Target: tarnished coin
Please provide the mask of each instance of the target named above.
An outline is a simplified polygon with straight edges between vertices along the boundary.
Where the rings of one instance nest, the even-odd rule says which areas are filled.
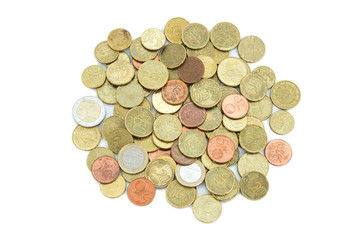
[[[271,88],[274,84],[276,79],[274,71],[269,67],[265,66],[260,66],[256,68],[255,68],[252,73],[256,74],[260,76],[266,81],[268,89],[269,88]]]
[[[102,156],[97,159],[93,162],[91,170],[92,174],[95,179],[96,180],[101,183],[110,183],[114,181],[118,178],[120,170],[120,168],[118,163],[115,158],[114,158],[107,156]]]
[[[214,59],[209,56],[205,55],[200,55],[196,57],[198,58],[203,62],[204,66],[204,71],[203,78],[211,78],[216,73],[217,69],[217,65]]]
[[[222,163],[218,163],[210,159],[206,152],[201,156],[201,162],[203,163],[204,167],[205,167],[209,170],[215,167],[227,167],[229,164],[229,162]]]
[[[106,79],[106,73],[104,69],[101,66],[97,65],[92,65],[88,67],[82,72],[82,74],[81,79],[84,85],[89,88],[98,88],[104,84]]]
[[[220,217],[222,210],[222,206],[220,201],[216,200],[213,196],[209,194],[204,194],[206,195],[202,195],[195,200],[193,204],[193,213],[197,220],[198,220],[205,223],[210,223],[214,222]]]
[[[273,104],[269,97],[266,94],[265,97],[258,101],[254,102],[249,102],[249,110],[247,115],[253,117],[255,117],[263,121],[269,118],[272,113],[273,109]]]
[[[251,200],[258,200],[264,197],[267,193],[269,189],[269,184],[267,178],[262,174],[258,172],[249,172],[241,178],[240,185],[240,189],[241,193],[248,199]]]
[[[105,103],[110,104],[115,104],[116,102],[116,87],[113,85],[107,80],[106,80],[104,84],[96,90],[99,98],[100,99]]]
[[[147,178],[155,184],[153,185],[157,188],[164,188],[169,185],[169,183],[173,180],[174,176],[174,172],[172,166],[166,161],[162,159],[158,159],[151,161],[147,166],[145,172],[145,177]]]
[[[173,105],[166,102],[162,96],[162,90],[157,90],[159,91],[155,91],[152,96],[152,103],[156,111],[157,111],[160,113],[164,114],[168,113],[169,114],[177,112],[181,107],[182,106],[181,104]]]
[[[189,165],[184,166],[182,165],[177,165],[175,169],[175,174],[176,178],[181,185],[188,187],[195,187],[199,185],[203,182],[205,177],[206,171],[202,163],[198,160],[195,161],[195,162]]]
[[[149,136],[142,138],[134,138],[134,143],[138,144],[145,148],[147,152],[152,152],[158,150],[158,148],[154,143],[152,139],[152,135],[149,135]]]
[[[130,201],[134,204],[139,206],[143,206],[147,205],[152,202],[155,196],[155,194],[156,190],[154,185],[151,181],[146,178],[139,178],[134,180],[129,184],[127,192],[128,197]]]
[[[74,144],[78,149],[82,150],[89,151],[95,148],[99,145],[101,139],[101,135],[100,131],[98,127],[91,127],[89,128],[78,125],[74,130],[72,136],[72,140]]]
[[[178,140],[175,140],[172,145],[170,150],[171,156],[178,164],[183,165],[189,165],[196,161],[198,159],[196,158],[191,158],[184,155],[180,150],[178,146]]]
[[[206,139],[204,135],[198,131],[194,130],[188,130],[188,131],[181,133],[180,137],[179,138],[179,148],[182,153],[186,156],[193,158],[195,157],[199,157],[204,153],[206,149],[207,143]]]
[[[260,153],[250,154],[252,153],[245,153],[239,159],[237,168],[239,173],[241,177],[245,176],[247,173],[252,172],[254,171],[259,172],[265,176],[266,176],[269,170],[269,164],[265,156]]]
[[[248,112],[249,108],[249,104],[246,98],[240,94],[236,93],[237,94],[231,94],[225,97],[222,103],[222,110],[224,114],[228,117],[232,119],[240,119],[244,117]]]
[[[282,135],[288,134],[289,133],[294,129],[295,125],[295,121],[292,115],[288,112],[283,110],[279,110],[279,111],[273,113],[271,116],[269,121],[270,127],[275,133]]]
[[[122,106],[126,108],[130,108],[135,107],[139,105],[143,102],[144,98],[143,90],[142,86],[138,83],[134,81],[131,81],[130,83],[118,87],[116,93],[116,99],[118,103]]]
[[[300,90],[299,89],[296,84],[290,81],[285,80],[283,81],[277,82],[272,88],[270,93],[271,99],[275,106],[279,108],[284,110],[288,110],[294,107],[299,103],[301,96]]]
[[[227,51],[221,51],[215,48],[214,48],[213,44],[209,41],[204,48],[199,49],[195,49],[187,48],[187,55],[190,56],[194,56],[196,57],[202,55],[206,55],[212,57],[216,63],[217,64],[219,64],[221,61],[229,56],[229,52]]]
[[[245,129],[240,132],[239,137],[239,142],[241,147],[245,150],[250,153],[256,153],[262,151],[265,147],[268,141],[267,140],[267,135],[265,131],[265,130],[260,127],[251,125],[252,126],[247,126]]]
[[[145,48],[143,46],[140,38],[136,38],[131,44],[130,49],[130,53],[133,59],[134,59],[140,62],[143,62],[154,59],[156,57],[157,53],[157,51],[152,51]]]
[[[238,46],[238,52],[241,58],[246,61],[249,62],[256,62],[262,59],[265,53],[265,45],[261,39],[255,36],[248,36],[241,39],[241,40]]]
[[[101,127],[101,131],[102,135],[106,141],[109,139],[113,131],[117,129],[121,128],[125,129],[125,121],[121,118],[119,116],[113,115],[115,116],[111,116],[105,119]]]
[[[195,57],[187,57],[184,62],[178,69],[178,74],[181,80],[187,83],[191,84],[199,81],[203,77],[205,69],[205,67],[203,63],[199,58]]]
[[[110,47],[111,48],[116,51],[122,51],[126,49],[130,46],[132,39],[131,35],[127,30],[120,28],[116,29],[115,29],[110,32],[107,39],[107,42]]]
[[[145,30],[141,36],[141,42],[144,47],[149,50],[157,50],[164,46],[166,39],[164,33],[160,30],[155,28],[152,28]]]
[[[167,103],[175,105],[183,103],[186,99],[189,91],[187,86],[183,81],[174,79],[175,80],[169,80],[166,84],[162,89],[161,91],[163,99],[167,102]]]
[[[126,84],[130,82],[133,79],[135,72],[133,65],[131,63],[124,61],[116,61],[108,66],[106,73],[107,79],[108,79],[110,83],[117,86]]]
[[[92,165],[95,160],[100,157],[104,156],[108,156],[114,158],[115,158],[115,154],[109,149],[104,147],[98,147],[90,151],[87,157],[87,161],[86,161],[88,169],[91,170]]]
[[[236,179],[233,174],[231,170],[225,167],[217,167],[210,169],[207,173],[205,177],[205,185],[208,191],[211,193],[218,195],[224,195],[230,192],[232,189],[235,183]]]
[[[178,74],[178,69],[176,68],[174,69],[168,69],[169,73],[169,80],[174,79],[180,79],[179,75]]]
[[[180,120],[176,116],[168,114],[164,114],[164,115],[159,116],[155,121],[153,126],[156,137],[163,141],[165,141],[169,142],[173,141],[179,137],[181,133],[182,127]]]
[[[133,143],[133,137],[126,129],[122,128],[117,128],[110,132],[110,133],[106,140],[110,149],[115,153],[117,154],[124,146],[130,143]]]
[[[107,42],[108,41],[103,41],[96,46],[94,52],[95,57],[98,62],[106,64],[111,63],[117,59],[119,55],[119,52],[114,50],[110,48]]]
[[[145,170],[144,170],[140,172],[135,174],[130,174],[123,171],[122,170],[122,175],[126,181],[130,183],[134,180],[140,178],[145,178]]]
[[[202,124],[205,120],[206,116],[206,110],[197,106],[194,103],[190,102],[185,104],[181,107],[181,108],[179,112],[179,118],[181,122],[184,126],[192,128],[197,127]]]
[[[141,85],[146,88],[149,89],[155,90],[159,89],[165,85],[168,79],[168,71],[165,65],[162,63],[155,60],[149,60],[142,64],[138,72],[138,79]]]
[[[200,107],[207,108],[211,108],[215,106],[220,100],[221,96],[220,86],[214,81],[210,79],[203,79],[198,82],[197,82],[190,87],[190,92],[191,98],[196,105]]]
[[[239,132],[245,128],[247,124],[247,121],[248,117],[246,116],[240,119],[231,119],[229,118],[225,115],[223,115],[223,119],[222,124],[223,122],[224,127],[230,131],[237,132]]]
[[[168,202],[168,203],[177,208],[184,208],[189,206],[194,202],[196,198],[197,192],[195,187],[186,187],[182,185],[176,180],[174,180],[167,186],[166,193],[166,198]]]
[[[75,122],[84,127],[93,127],[99,125],[103,120],[105,116],[105,109],[104,105],[101,100],[95,97],[91,96],[87,96],[81,98],[74,104],[72,112]]]
[[[248,119],[247,122],[247,126],[253,125],[261,127],[263,129],[264,129],[264,125],[262,121],[254,117],[252,117],[248,116],[247,119]]]
[[[220,108],[216,107],[214,107],[212,108],[206,109],[206,116],[205,120],[198,128],[204,131],[210,131],[214,130],[220,126],[222,120],[222,116]]]
[[[206,28],[206,27],[201,24],[197,23],[191,23],[184,28],[182,34],[182,40],[184,44],[188,47],[192,49],[200,49],[204,47],[208,43],[209,39],[209,32]]]
[[[258,75],[251,73],[249,73],[244,77],[240,83],[240,90],[241,94],[249,100],[252,101],[258,101],[262,99],[266,95],[267,91],[268,90],[267,85],[264,79]]]
[[[216,24],[211,31],[210,36],[211,41],[216,48],[223,51],[228,51],[233,49],[239,44],[240,40],[240,34],[238,28],[234,25],[228,22],[221,22],[217,24]]]
[[[133,174],[138,173],[144,170],[147,165],[148,161],[148,154],[146,150],[140,145],[133,143],[132,143],[125,145],[119,152],[118,157],[118,161],[120,166],[122,170],[130,174]]]
[[[232,141],[229,137],[221,135],[220,135],[213,137],[209,142],[207,148],[207,152],[209,157],[214,161],[218,163],[224,163],[228,162],[233,158],[235,151],[235,147]]]
[[[218,105],[221,109],[221,105],[225,97],[231,94],[239,94],[239,91],[237,90],[233,87],[226,86],[222,86],[220,87],[221,93],[221,99],[219,103],[218,104]]]
[[[290,146],[286,141],[280,139],[277,139],[270,141],[267,145],[265,149],[265,155],[267,160],[273,165],[278,166],[282,166],[286,164],[291,160],[292,154],[292,150]]]
[[[220,62],[217,72],[219,79],[224,85],[232,86],[234,87],[239,85],[241,81],[244,77],[245,76],[251,72],[250,68],[246,62],[240,59],[232,57],[228,58],[227,58]]]
[[[212,194],[212,196],[216,199],[220,201],[229,201],[236,197],[239,193],[240,187],[240,185],[236,178],[234,173],[231,170],[231,172],[236,180],[234,185],[232,189],[229,193],[224,195],[220,195]]]
[[[153,124],[155,120],[153,115],[151,111],[143,107],[135,107],[128,111],[128,112],[125,117],[125,124],[126,128],[133,136],[138,137],[144,137],[148,136],[152,133],[153,129]]]
[[[228,131],[227,129],[221,126],[210,134],[209,137],[210,140],[214,137],[219,135],[223,135],[229,137],[232,141],[234,144],[235,148],[237,147],[239,142],[238,139],[237,135],[233,132]]]
[[[185,47],[177,43],[170,43],[165,46],[160,52],[160,61],[168,68],[176,68],[180,66],[185,60],[186,56],[186,51]]]
[[[169,20],[166,24],[164,28],[164,31],[165,35],[169,42],[174,43],[182,44],[182,33],[184,28],[188,25],[189,25],[189,22],[183,18],[177,17]]]
[[[154,160],[155,159],[160,156],[165,155],[169,155],[170,157],[170,150],[166,150],[158,149],[158,150],[148,153],[150,161]]]
[[[117,179],[111,183],[106,184],[100,183],[100,189],[104,196],[111,198],[115,198],[119,197],[125,192],[126,188],[126,183],[124,178],[120,175],[118,175]]]

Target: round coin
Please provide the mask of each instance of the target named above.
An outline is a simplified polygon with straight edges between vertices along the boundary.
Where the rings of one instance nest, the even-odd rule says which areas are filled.
[[[213,44],[209,41],[204,48],[198,49],[193,49],[187,48],[187,55],[190,56],[194,56],[196,57],[200,55],[206,55],[212,57],[216,63],[217,64],[219,64],[221,61],[229,56],[229,51],[221,51],[215,48],[214,48]]]
[[[119,86],[116,91],[116,99],[118,103],[122,106],[126,108],[130,108],[135,107],[139,105],[143,102],[144,98],[144,96],[143,89],[141,85],[134,81],[131,81],[131,82],[125,85]]]
[[[169,114],[165,114],[160,116],[154,121],[153,129],[154,127],[154,132],[157,138],[161,139],[160,140],[169,142],[173,141],[179,137],[181,133],[182,127],[181,123],[178,117]]]
[[[258,75],[251,73],[249,73],[244,77],[240,83],[240,90],[241,94],[249,100],[252,101],[258,101],[262,99],[266,95],[267,91],[268,90],[267,85],[264,79]]]
[[[251,126],[244,127],[246,128],[240,132],[239,137],[239,142],[241,147],[245,150],[250,153],[256,153],[262,151],[265,147],[268,141],[267,140],[267,135],[265,131],[265,130],[260,127],[251,125]]]
[[[133,59],[142,63],[146,61],[151,60],[155,58],[157,54],[157,51],[151,51],[143,47],[142,43],[140,38],[136,38],[131,44],[130,49],[130,53]]]
[[[119,55],[119,52],[114,50],[110,48],[107,42],[108,41],[103,41],[96,46],[94,52],[95,57],[98,62],[105,64],[111,63],[117,59]]]
[[[174,172],[172,166],[166,161],[162,159],[158,159],[151,161],[147,166],[145,172],[145,177],[147,178],[155,184],[153,185],[157,188],[164,188],[173,180],[174,176]]]
[[[86,161],[88,169],[91,170],[92,165],[95,160],[100,157],[104,156],[108,156],[114,158],[115,158],[115,155],[111,150],[104,147],[98,147],[90,151],[87,157],[87,161]]]
[[[158,138],[157,138],[155,134],[152,134],[152,139],[155,145],[160,148],[163,149],[170,149],[173,143],[174,142],[169,142],[163,141]]]
[[[175,18],[173,18],[168,21],[164,28],[164,31],[165,35],[169,42],[174,43],[182,44],[182,33],[184,28],[188,25],[189,25],[189,22],[183,18],[177,17]]]
[[[183,81],[174,79],[175,80],[169,80],[166,84],[162,89],[161,92],[163,98],[167,103],[175,105],[183,103],[186,99],[188,95],[189,91],[187,86]]]
[[[121,128],[125,129],[125,121],[121,118],[119,116],[113,115],[115,116],[110,116],[110,117],[105,119],[101,127],[101,133],[105,140],[107,141],[110,137],[113,131],[117,129]]]
[[[226,116],[232,119],[240,119],[244,117],[248,112],[249,108],[249,104],[246,98],[240,94],[236,93],[237,94],[231,94],[225,97],[222,103],[222,110]]]
[[[107,80],[106,80],[104,84],[100,87],[96,89],[97,94],[100,100],[101,99],[104,103],[111,104],[115,104],[116,102],[116,90],[117,88],[113,85]]]
[[[249,102],[249,110],[247,115],[253,117],[255,117],[263,121],[269,118],[272,113],[273,109],[273,104],[269,97],[266,94],[265,97],[258,101],[254,102]]]
[[[284,110],[288,110],[294,107],[299,103],[301,95],[300,91],[296,84],[290,81],[285,80],[283,81],[277,82],[272,88],[270,93],[271,99],[275,106],[279,108]]]
[[[200,107],[207,108],[211,108],[217,105],[221,98],[221,94],[220,87],[214,80],[210,79],[203,79],[198,82],[197,82],[190,87],[190,93],[192,101],[198,106]]]
[[[248,119],[247,122],[247,126],[253,125],[258,126],[264,129],[264,125],[262,121],[254,117],[252,117],[248,116],[247,119]]]
[[[185,47],[177,43],[171,43],[167,45],[160,51],[160,60],[166,67],[171,69],[179,67],[185,60],[186,56],[186,51]]]
[[[276,166],[282,166],[286,164],[291,160],[292,154],[292,150],[289,144],[285,141],[280,139],[275,139],[277,140],[273,140],[268,143],[265,149],[265,156],[269,163]]]
[[[98,98],[91,96],[87,96],[81,98],[74,104],[72,112],[74,120],[80,125],[84,127],[93,127],[99,125],[104,118],[105,116],[105,107],[101,100]]]
[[[207,148],[207,152],[209,157],[214,161],[218,163],[225,163],[230,161],[233,157],[235,153],[235,147],[232,141],[229,137],[221,135],[220,135],[213,137],[209,142]]]
[[[108,66],[106,73],[107,79],[108,79],[110,83],[117,86],[126,84],[130,82],[133,79],[135,72],[133,65],[131,63],[124,61],[116,61]]]
[[[210,131],[214,130],[220,126],[222,119],[222,114],[220,108],[216,107],[212,107],[214,108],[206,109],[206,115],[205,120],[198,128],[204,131]]]
[[[208,191],[211,193],[218,195],[224,195],[230,192],[232,189],[235,183],[236,179],[234,175],[230,169],[225,167],[217,167],[210,169],[207,173],[205,177],[205,185]]]
[[[155,121],[154,116],[151,111],[143,107],[135,107],[128,111],[125,117],[125,124],[126,128],[133,136],[140,137],[144,137],[148,136],[152,133],[153,129],[153,125],[154,121]]]
[[[166,41],[164,33],[160,30],[155,28],[151,28],[146,30],[145,30],[141,36],[141,42],[146,49],[151,50],[157,50],[164,46],[164,45]]]
[[[91,170],[92,174],[95,179],[96,180],[101,183],[110,183],[114,181],[118,178],[120,170],[119,165],[115,158],[114,158],[107,156],[102,156],[97,159],[93,162]]]
[[[266,177],[262,174],[258,172],[249,172],[241,178],[240,185],[240,190],[241,192],[247,199],[252,200],[258,200],[264,197],[267,193],[269,189],[269,184]]]
[[[144,170],[147,165],[148,161],[148,155],[145,149],[140,145],[134,143],[130,143],[130,144],[125,145],[120,151],[118,155],[118,161],[120,166],[122,170],[130,174],[133,174],[138,173]]]
[[[231,119],[229,118],[225,115],[223,115],[223,119],[222,124],[223,122],[224,127],[230,131],[237,132],[239,132],[245,128],[247,124],[247,121],[248,117],[246,116],[240,119]]]
[[[269,164],[265,156],[260,153],[250,154],[252,153],[245,153],[239,159],[237,168],[239,173],[241,177],[245,176],[247,173],[252,172],[254,171],[259,172],[265,176],[266,176],[269,170]]]
[[[202,195],[195,200],[193,204],[193,213],[196,218],[197,219],[202,222],[207,223],[215,222],[220,216],[222,211],[222,207],[221,202],[215,199],[212,195],[206,194]]]
[[[182,185],[176,180],[174,180],[167,186],[166,193],[166,198],[169,203],[173,206],[177,208],[184,208],[189,206],[195,201],[197,193],[196,188],[192,187],[186,187]]]
[[[175,175],[180,184],[187,187],[195,187],[201,184],[204,180],[206,171],[202,163],[198,160],[195,161],[195,162],[189,165],[184,166],[182,165],[177,165],[175,169]]]
[[[174,141],[171,147],[170,154],[171,152],[171,156],[178,164],[183,165],[189,165],[196,161],[198,159],[194,158],[191,158],[184,155],[180,150],[178,146],[178,140],[177,140],[175,141]]]
[[[223,135],[229,137],[232,141],[234,143],[235,149],[238,145],[238,139],[237,135],[233,132],[228,131],[227,129],[221,126],[210,134],[209,137],[210,141],[213,137],[220,135]]]
[[[122,170],[122,175],[126,181],[130,183],[134,180],[140,178],[145,178],[145,170],[142,170],[144,171],[134,174],[130,174],[123,171]]]
[[[209,32],[206,28],[206,27],[201,24],[197,23],[191,23],[184,28],[182,34],[182,40],[184,44],[188,47],[192,49],[200,49],[204,47],[208,43],[209,39]]]
[[[82,74],[81,79],[84,85],[89,88],[98,88],[104,84],[106,79],[106,73],[104,69],[100,66],[96,65],[91,65],[84,70]]]
[[[200,157],[206,150],[207,142],[205,137],[201,132],[194,130],[191,129],[182,133],[181,134],[179,138],[179,148],[180,150],[185,156],[193,158],[196,157]]]
[[[127,30],[120,28],[116,29],[115,29],[110,32],[107,39],[107,42],[110,47],[111,48],[116,51],[122,51],[126,49],[130,46],[132,39],[131,35]]]
[[[162,96],[162,90],[157,90],[159,91],[154,92],[152,96],[152,103],[156,111],[157,111],[160,113],[164,114],[168,113],[169,114],[177,112],[181,107],[182,106],[181,104],[173,105],[166,102]]]
[[[234,25],[228,22],[221,22],[217,24],[216,24],[211,31],[210,36],[211,41],[216,48],[223,51],[228,51],[235,48],[239,43],[240,41],[240,34],[238,28]]]
[[[161,159],[165,161],[170,164],[170,165],[172,168],[174,173],[175,173],[176,163],[170,155],[162,155],[158,156],[156,159],[152,159],[154,160]]]
[[[214,198],[220,201],[229,201],[236,197],[239,193],[240,187],[240,185],[238,181],[235,181],[234,187],[232,189],[228,194],[222,195],[218,195],[212,194]]]
[[[229,162],[223,163],[218,163],[210,159],[207,153],[205,152],[201,157],[201,162],[203,163],[204,167],[205,167],[209,170],[215,167],[227,167],[229,164]]]
[[[206,116],[206,110],[197,106],[194,103],[190,102],[185,104],[181,107],[181,108],[179,112],[179,118],[181,122],[184,126],[192,128],[197,127],[202,124],[205,120]]]
[[[271,116],[269,121],[270,127],[275,133],[282,135],[288,134],[289,133],[294,129],[295,125],[295,121],[292,115],[288,112],[283,110],[279,110],[279,111],[273,113]]]
[[[147,205],[152,202],[155,196],[155,192],[156,190],[154,185],[151,181],[146,178],[139,178],[134,180],[129,184],[127,192],[128,197],[130,201],[134,204],[138,206],[143,206]]]
[[[117,154],[123,147],[124,146],[129,143],[133,143],[133,137],[130,133],[130,132],[123,128],[117,128],[112,130],[106,140],[110,149],[115,153]]]
[[[232,57],[228,58],[226,58],[220,62],[217,72],[219,80],[225,85],[234,87],[239,85],[241,81],[244,77],[245,76],[251,72],[250,68],[246,62],[240,59]]]
[[[138,79],[141,85],[145,88],[155,90],[159,89],[165,85],[168,79],[168,75],[169,75],[168,71],[165,65],[162,63],[155,60],[149,60],[142,64],[138,72]]]
[[[72,135],[72,139],[74,144],[78,149],[86,151],[89,151],[95,148],[99,145],[101,139],[101,135],[100,131],[98,127],[92,127],[88,128],[78,125],[74,130]]]
[[[111,198],[115,198],[119,197],[125,192],[126,188],[126,183],[124,178],[120,175],[119,175],[116,180],[111,183],[106,184],[100,183],[100,189],[104,196]]]
[[[219,107],[221,107],[221,105],[225,97],[231,94],[239,94],[239,91],[237,90],[233,87],[226,86],[222,86],[220,87],[221,93],[221,99],[219,103],[218,104]]]
[[[213,58],[212,58],[209,56],[204,55],[200,55],[196,57],[198,58],[203,62],[204,66],[204,71],[203,78],[211,78],[216,73],[217,69],[217,65]]]
[[[195,57],[187,57],[185,61],[178,69],[178,74],[181,80],[182,80],[186,83],[192,84],[193,83],[197,82],[203,78],[205,67],[203,63],[199,58]]]
[[[243,38],[240,42],[238,46],[238,52],[241,58],[246,61],[249,62],[256,62],[262,59],[265,53],[265,45],[261,39],[255,36],[248,36]]]
[[[271,88],[274,84],[276,79],[274,71],[269,67],[265,66],[260,66],[256,68],[255,68],[252,73],[256,74],[260,76],[266,81],[268,89],[269,88]]]

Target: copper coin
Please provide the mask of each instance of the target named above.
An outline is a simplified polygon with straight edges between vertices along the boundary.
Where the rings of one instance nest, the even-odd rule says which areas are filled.
[[[226,116],[232,119],[238,119],[242,118],[247,114],[249,109],[249,105],[248,101],[245,97],[240,94],[231,94],[225,97],[222,102],[222,110]]]
[[[265,156],[269,163],[276,166],[282,166],[288,163],[290,160],[292,156],[292,151],[291,146],[285,141],[280,139],[276,139],[271,141],[266,145],[264,153],[265,153]]]
[[[230,161],[233,157],[235,153],[235,147],[233,142],[229,137],[221,135],[220,135],[213,137],[209,142],[207,148],[207,152],[209,157],[214,161],[218,163],[225,163]]]
[[[183,126],[182,129],[181,133],[186,132],[184,131],[191,130],[189,129],[195,130],[200,132],[206,137],[205,133],[203,133],[205,132],[197,128],[190,128]]]
[[[184,104],[181,108],[179,112],[179,118],[181,122],[184,126],[189,127],[191,128],[200,126],[205,120],[206,116],[206,110],[197,106],[192,102],[191,102]]]
[[[199,81],[203,77],[205,69],[203,62],[199,59],[199,58],[191,56],[186,58],[185,62],[178,68],[178,74],[181,80],[182,80],[186,83],[194,83]]]
[[[171,151],[171,156],[178,164],[183,165],[189,165],[193,163],[198,159],[196,158],[190,158],[182,154],[180,150],[179,149],[178,144],[178,140],[175,140],[171,147],[170,153]]]
[[[175,105],[183,103],[186,99],[188,95],[189,92],[188,87],[183,81],[174,79],[175,80],[169,80],[166,84],[162,89],[161,91],[163,99],[164,99],[167,103]]]
[[[116,180],[119,175],[120,169],[118,162],[113,158],[108,156],[103,156],[98,158],[93,162],[91,170],[93,176],[98,182],[103,183],[110,183]]]
[[[138,61],[133,58],[132,57],[132,62],[135,68],[138,69],[139,69],[142,64],[144,63],[142,62],[140,62]]]
[[[128,197],[130,201],[134,204],[138,206],[143,206],[147,205],[152,202],[155,196],[155,187],[153,183],[149,180],[146,178],[139,178],[134,180],[129,184],[127,192]]]
[[[169,155],[170,157],[170,150],[163,150],[159,149],[153,152],[149,152],[148,154],[150,161],[154,160],[155,159],[159,156],[164,155]]]

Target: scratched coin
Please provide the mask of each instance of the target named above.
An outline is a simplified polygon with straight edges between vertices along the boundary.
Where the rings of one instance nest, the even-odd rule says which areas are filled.
[[[264,197],[267,193],[269,189],[269,184],[267,178],[262,174],[258,172],[249,172],[242,177],[240,183],[240,190],[241,192],[247,199],[252,200],[258,200]]]
[[[189,206],[194,202],[196,198],[197,192],[195,187],[186,187],[182,185],[176,180],[174,180],[167,186],[166,191],[166,198],[168,202],[168,203],[177,208],[184,208]]]
[[[92,165],[91,171],[93,176],[98,182],[106,184],[106,183],[110,183],[114,181],[118,178],[120,170],[120,168],[118,162],[114,158],[107,156],[102,156],[95,160]]]
[[[175,174],[176,178],[181,185],[188,187],[195,187],[199,185],[203,182],[205,177],[206,171],[202,163],[198,160],[197,159],[194,163],[185,166],[178,164],[175,169]]]
[[[222,211],[222,207],[221,202],[215,199],[212,195],[207,194],[203,195],[202,195],[195,200],[193,204],[193,213],[196,219],[197,219],[202,222],[206,223],[210,223],[216,221],[220,216]]]
[[[138,206],[144,206],[150,204],[153,200],[155,196],[155,192],[156,190],[154,185],[151,181],[146,178],[139,178],[134,180],[129,184],[127,194],[130,201],[134,204]]]
[[[168,162],[164,160],[159,158],[150,162],[147,166],[145,172],[145,177],[147,178],[155,184],[153,185],[157,188],[165,188],[173,180],[174,176],[174,172],[172,167]]]
[[[175,80],[169,80],[163,88],[162,87],[161,93],[164,100],[168,103],[174,105],[180,104],[184,102],[188,96],[189,91],[187,86],[183,81],[174,79]]]
[[[130,144],[125,145],[120,151],[118,155],[118,161],[121,169],[126,172],[132,174],[138,173],[144,170],[147,165],[148,161],[148,154],[146,150],[140,145],[134,143],[130,143]]]
[[[74,120],[80,125],[84,127],[93,127],[99,125],[103,120],[105,116],[105,107],[101,100],[95,97],[91,96],[87,96],[81,98],[74,104],[72,112]]]
[[[290,146],[286,141],[280,139],[277,139],[270,141],[267,145],[265,149],[265,155],[267,160],[273,165],[278,166],[282,166],[286,164],[291,160],[292,154],[292,150]]]

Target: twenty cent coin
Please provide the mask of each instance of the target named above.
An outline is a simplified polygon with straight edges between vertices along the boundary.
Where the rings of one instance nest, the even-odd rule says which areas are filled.
[[[241,178],[240,185],[240,190],[243,195],[248,199],[253,200],[258,200],[264,197],[267,193],[269,189],[269,184],[267,178],[262,174],[258,172],[250,172]]]

